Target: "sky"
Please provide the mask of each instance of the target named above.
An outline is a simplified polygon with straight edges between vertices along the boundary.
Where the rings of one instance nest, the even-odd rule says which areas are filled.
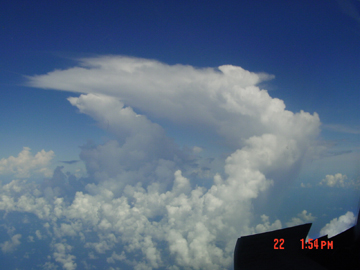
[[[333,236],[354,225],[360,206],[360,121],[360,0],[280,1],[74,1],[4,1],[0,13],[0,127],[0,260],[7,269],[131,269],[140,270],[163,269],[233,269],[233,252],[238,237],[313,222],[308,237]]]

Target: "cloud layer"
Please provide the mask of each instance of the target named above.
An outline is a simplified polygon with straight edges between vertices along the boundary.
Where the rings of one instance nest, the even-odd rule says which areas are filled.
[[[45,225],[36,235],[45,235],[51,239],[52,256],[47,265],[58,262],[66,269],[74,269],[79,265],[74,242],[79,242],[86,251],[90,260],[103,256],[109,265],[126,265],[133,269],[226,269],[230,267],[236,239],[242,235],[282,228],[280,219],[271,223],[268,216],[262,214],[260,223],[256,222],[258,217],[253,212],[253,201],[263,194],[288,185],[289,180],[295,177],[319,132],[320,121],[318,115],[304,112],[295,113],[285,110],[284,101],[272,97],[257,86],[261,81],[274,78],[270,75],[252,73],[239,67],[228,65],[212,68],[199,69],[189,66],[177,65],[171,66],[152,60],[113,56],[82,59],[79,66],[65,70],[57,70],[44,75],[29,77],[30,86],[83,93],[78,97],[69,97],[69,102],[83,113],[95,119],[100,127],[114,134],[115,139],[100,145],[88,144],[82,147],[80,158],[86,165],[88,178],[78,179],[64,175],[59,167],[51,180],[39,186],[15,180],[1,188],[0,209],[10,213],[14,211],[32,213]],[[190,134],[210,134],[222,140],[233,151],[225,157],[223,169],[215,174],[211,163],[201,153],[205,151],[196,144],[182,149],[168,136],[166,128],[160,124],[163,120],[186,130]],[[206,169],[211,173],[207,175],[208,185],[200,185],[198,180]],[[298,217],[307,220],[314,218],[305,211]],[[39,237],[31,236],[35,239],[42,241]]]
[[[12,175],[17,178],[29,178],[33,174],[38,174],[42,175],[46,177],[50,177],[52,173],[48,166],[50,162],[54,156],[54,152],[50,150],[47,152],[43,150],[39,152],[34,156],[32,156],[29,147],[23,147],[23,150],[19,153],[17,157],[10,156],[8,159],[2,158],[0,161],[0,174],[8,175]]]

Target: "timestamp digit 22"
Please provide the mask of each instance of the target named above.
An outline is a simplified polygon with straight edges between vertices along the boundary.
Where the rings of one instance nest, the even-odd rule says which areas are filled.
[[[284,239],[280,238],[282,239],[276,239],[275,237],[274,242],[274,249],[284,249],[283,245],[284,243]],[[279,247],[277,246],[279,243]]]

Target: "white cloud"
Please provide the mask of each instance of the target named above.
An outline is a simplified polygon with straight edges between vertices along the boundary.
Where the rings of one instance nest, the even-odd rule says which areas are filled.
[[[39,152],[34,156],[31,155],[29,147],[23,147],[23,150],[19,153],[17,157],[10,156],[6,159],[4,158],[0,160],[0,174],[11,174],[18,178],[29,178],[33,174],[40,174],[46,177],[50,177],[52,173],[49,167],[48,167],[50,162],[54,156],[54,152],[50,150],[47,152],[43,150]]]
[[[58,269],[58,266],[53,263],[49,262],[46,262],[46,264],[45,262],[43,266],[42,264],[43,269],[48,270],[54,270]]]
[[[82,95],[78,98],[69,98],[70,102],[79,108],[81,112],[88,114],[98,121],[100,126],[112,132],[117,136],[117,140],[110,141],[103,145],[93,148],[84,148],[81,154],[81,158],[86,162],[87,171],[98,181],[110,178],[118,177],[123,186],[127,183],[135,184],[134,181],[145,183],[146,181],[143,175],[153,171],[157,172],[163,166],[171,166],[170,162],[163,162],[172,159],[176,156],[180,159],[182,154],[177,148],[173,141],[167,137],[163,128],[157,124],[153,123],[144,116],[139,116],[129,107],[124,107],[123,103],[113,98],[101,95],[90,95]],[[116,188],[121,188],[118,183]],[[131,174],[137,174],[136,178]]]
[[[204,150],[200,147],[196,146],[193,147],[193,152],[197,154],[203,151]]]
[[[36,183],[27,183],[26,180],[21,181],[19,180],[14,180],[9,183],[1,187],[0,192],[0,210],[4,210],[6,212],[15,211],[32,213],[36,215],[39,219],[45,219],[49,217],[52,210],[52,206],[42,197],[38,197],[38,191]]]
[[[263,223],[261,224],[256,225],[255,230],[256,233],[261,233],[265,232],[270,231],[281,229],[282,229],[282,225],[280,220],[278,219],[272,224],[270,224],[269,217],[265,215],[262,215],[261,218]]]
[[[42,235],[40,231],[38,230],[37,229],[35,233],[37,237],[40,241],[42,239]]]
[[[310,223],[312,222],[317,218],[311,215],[313,214],[306,212],[308,211],[304,210],[302,212],[297,215],[297,217],[293,217],[290,221],[286,223],[286,226],[289,227],[300,225],[306,223]]]
[[[326,175],[326,177],[318,184],[322,185],[326,185],[330,187],[336,187],[334,186],[343,187],[345,186],[345,181],[347,178],[347,176],[345,175],[340,174],[342,173],[338,173],[334,175]]]
[[[334,236],[342,232],[351,227],[355,224],[356,220],[355,214],[349,211],[347,213],[343,215],[338,218],[335,218],[325,225],[320,231],[320,236],[324,235],[328,235],[329,238]]]
[[[77,264],[73,262],[75,261],[73,260],[77,258],[74,255],[68,254],[72,249],[72,247],[66,243],[56,243],[54,246],[55,252],[54,250],[53,256],[55,260],[56,261],[62,264],[63,269],[68,270],[75,270],[77,266]]]
[[[85,93],[77,97],[69,98],[70,103],[97,121],[100,127],[113,133],[117,138],[100,145],[87,145],[83,147],[80,156],[86,165],[90,183],[83,190],[76,192],[70,201],[60,197],[60,193],[39,191],[39,187],[14,181],[2,187],[0,195],[0,210],[33,213],[46,224],[46,232],[55,244],[53,258],[66,269],[76,269],[76,257],[67,241],[78,238],[84,247],[96,252],[97,256],[106,256],[108,263],[124,263],[136,269],[154,269],[173,264],[172,269],[226,269],[232,264],[235,240],[242,235],[282,228],[280,220],[270,223],[268,216],[262,215],[262,224],[253,224],[252,202],[265,192],[276,191],[276,187],[287,185],[290,178],[295,177],[318,133],[320,122],[317,114],[312,115],[302,111],[295,114],[286,110],[283,101],[269,96],[268,91],[259,89],[256,85],[263,80],[273,78],[269,75],[253,73],[231,65],[214,68],[197,69],[190,66],[175,65],[171,66],[152,60],[122,57],[101,57],[82,60],[83,66],[29,78],[32,86]],[[226,141],[231,152],[224,160],[224,170],[211,175],[206,187],[197,183],[193,173],[201,171],[202,157],[195,155],[201,151],[200,147],[187,151],[179,148],[166,134],[166,130],[157,122],[161,118],[194,134],[192,128]],[[310,218],[306,211],[300,218]],[[55,189],[58,181],[53,181],[51,186]]]
[[[107,126],[106,120],[111,121],[115,115],[119,115],[123,118],[128,113],[133,115],[132,108],[140,110],[149,116],[164,119],[168,119],[177,125],[186,126],[192,125],[194,129],[215,132],[226,138],[226,142],[239,146],[244,138],[265,133],[286,134],[296,136],[303,136],[316,135],[319,124],[318,116],[302,112],[295,114],[285,110],[284,102],[276,98],[271,98],[266,90],[261,90],[255,85],[264,80],[273,79],[272,75],[252,73],[236,66],[227,65],[218,67],[218,69],[210,68],[197,69],[190,66],[176,65],[171,66],[152,60],[115,56],[82,59],[79,66],[65,70],[57,70],[44,75],[29,77],[29,86],[90,94],[113,96],[130,107],[124,108],[124,112],[120,113],[112,109],[120,101],[115,101],[105,106],[103,102],[92,102],[90,106],[84,107],[73,99],[69,99],[72,104],[78,106],[83,113],[90,114],[86,108],[94,108],[108,111],[98,121]],[[87,97],[89,103],[94,96]],[[125,118],[118,121],[125,122]]]
[[[115,262],[116,264],[116,260],[122,261],[126,259],[126,257],[123,251],[120,255],[118,254],[114,251],[111,256],[112,257],[107,258],[107,262],[110,263],[114,264]]]
[[[17,234],[13,236],[12,236],[10,241],[5,241],[5,242],[0,244],[1,249],[3,253],[9,253],[15,251],[17,246],[19,246],[21,243],[19,239],[22,237],[21,234]]]

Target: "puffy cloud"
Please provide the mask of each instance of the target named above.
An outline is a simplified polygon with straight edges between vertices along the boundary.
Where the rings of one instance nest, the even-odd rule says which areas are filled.
[[[110,263],[114,264],[115,262],[116,264],[116,260],[122,261],[126,259],[126,257],[123,251],[119,256],[115,251],[114,251],[111,256],[112,257],[107,258],[107,262]]]
[[[19,239],[22,237],[21,234],[15,234],[17,235],[12,236],[10,241],[5,241],[5,242],[0,244],[1,249],[3,253],[8,253],[13,252],[16,248],[16,247],[20,245],[21,243]]]
[[[53,263],[49,262],[47,262],[42,265],[43,269],[48,270],[54,270],[58,269],[58,266]]]
[[[42,235],[40,231],[38,230],[37,229],[35,233],[37,237],[37,238],[41,240],[42,239]]]
[[[309,213],[308,215],[306,210],[303,210],[302,212],[297,215],[297,217],[293,217],[292,220],[286,223],[286,226],[290,227],[312,222],[317,218],[311,215],[313,214]]]
[[[200,147],[196,146],[193,147],[193,152],[197,154],[203,151],[204,150]]]
[[[54,251],[53,255],[56,261],[62,264],[63,269],[68,270],[75,270],[77,266],[77,264],[73,262],[75,261],[73,260],[77,258],[74,255],[68,254],[72,249],[72,246],[71,246],[66,243],[56,243],[54,246],[55,251]]]
[[[270,224],[269,217],[265,215],[262,215],[261,218],[263,223],[261,224],[256,225],[255,230],[256,233],[261,233],[265,232],[270,231],[281,229],[282,229],[282,225],[280,220],[278,219],[272,224]]]
[[[326,175],[326,177],[318,184],[322,185],[326,185],[330,187],[336,187],[334,186],[343,187],[345,186],[345,181],[347,178],[347,176],[345,175],[340,174],[342,173],[338,173],[334,175]]]
[[[347,213],[343,215],[338,218],[335,218],[325,225],[320,231],[320,235],[328,235],[328,237],[331,237],[336,235],[344,231],[354,225],[356,221],[356,218],[353,212],[348,211]]]
[[[18,178],[29,178],[33,174],[39,174],[43,175],[47,177],[51,176],[51,171],[48,167],[50,162],[54,156],[54,152],[50,150],[47,152],[43,150],[39,152],[34,156],[31,155],[29,147],[23,147],[23,150],[19,153],[17,157],[10,156],[6,159],[4,158],[0,160],[0,174],[11,174]]]
[[[264,193],[286,185],[291,177],[295,177],[318,133],[320,122],[316,112],[312,115],[302,111],[296,114],[286,110],[284,101],[271,97],[266,90],[261,90],[256,84],[273,77],[266,74],[256,74],[232,65],[201,69],[180,65],[171,66],[152,60],[108,56],[81,60],[81,66],[29,78],[32,86],[83,93],[67,100],[81,112],[94,118],[100,127],[114,134],[116,138],[101,145],[88,144],[82,147],[80,157],[85,163],[89,177],[82,179],[84,184],[71,190],[70,177],[57,168],[52,179],[46,180],[41,187],[14,181],[0,189],[0,210],[34,213],[46,226],[41,233],[35,232],[39,241],[45,232],[52,239],[53,257],[65,269],[76,269],[75,249],[70,248],[70,241],[78,239],[83,247],[105,258],[108,263],[122,263],[136,269],[155,269],[173,265],[172,269],[225,269],[231,265],[235,240],[242,235],[282,228],[280,220],[270,223],[269,218],[263,214],[261,224],[254,224],[253,201]],[[203,150],[199,147],[180,149],[166,134],[166,129],[160,125],[163,120],[187,131],[191,135],[198,132],[220,138],[227,143],[226,152],[230,152],[223,161],[224,168],[216,173],[212,163],[197,155]],[[196,178],[206,176],[210,180],[201,186]],[[312,216],[305,211],[299,218],[306,219]],[[74,195],[66,197],[71,191]]]
[[[38,218],[43,219],[49,218],[52,210],[52,207],[44,197],[40,197],[41,193],[35,183],[27,183],[26,180],[21,181],[19,180],[14,180],[9,183],[1,187],[0,192],[0,210],[7,212],[15,211],[32,213],[36,215]]]

